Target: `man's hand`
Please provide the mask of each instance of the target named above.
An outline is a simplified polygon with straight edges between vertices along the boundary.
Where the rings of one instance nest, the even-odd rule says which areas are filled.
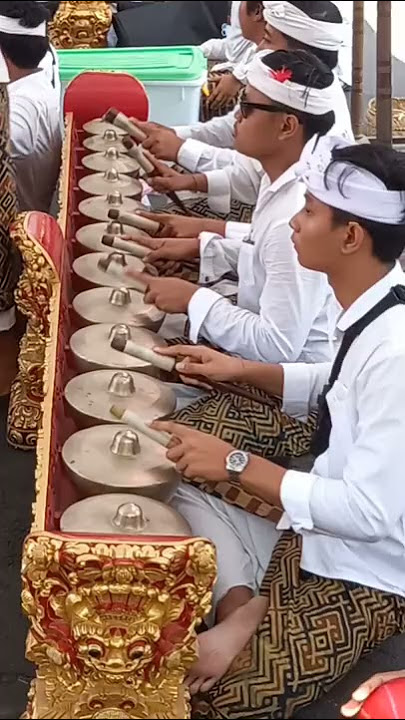
[[[209,103],[212,109],[220,109],[228,102],[237,98],[237,96],[243,87],[243,84],[232,74],[225,74],[227,75],[218,76],[218,81],[215,88],[211,94],[209,99]]]
[[[184,174],[177,171],[160,162],[153,161],[157,172],[153,177],[146,178],[148,184],[152,187],[154,191],[163,194],[170,192],[191,191],[196,192],[197,186],[194,175]]]
[[[147,288],[144,300],[145,304],[155,305],[160,310],[168,314],[187,313],[189,304],[192,298],[199,288],[195,285],[187,281],[175,278],[153,278],[148,273],[130,272],[129,276],[145,284]]]
[[[154,238],[139,238],[136,243],[152,251],[145,257],[144,263],[154,265],[163,260],[178,261],[184,261],[198,259],[200,255],[200,240],[197,238],[184,239],[170,238],[166,239]]]
[[[145,150],[150,151],[157,159],[176,162],[178,153],[184,141],[179,138],[173,129],[164,126],[156,123],[134,121],[137,127],[147,135],[147,139],[142,144]]]
[[[348,718],[354,718],[360,711],[366,700],[381,686],[392,681],[400,679],[405,679],[405,671],[401,671],[397,672],[376,675],[362,685],[354,692],[350,701],[340,709],[343,717]]]
[[[219,224],[215,220],[210,223],[208,219],[187,217],[173,214],[140,212],[141,216],[159,223],[162,227],[159,236],[163,238],[168,238],[172,237],[181,238],[195,238],[205,231],[210,231],[210,226],[212,223],[212,232],[218,232],[214,228],[214,223]],[[225,223],[223,223],[223,229],[225,235]]]
[[[216,483],[228,480],[228,473],[226,469],[226,460],[229,454],[234,450],[232,446],[213,436],[205,434],[175,423],[155,421],[151,427],[156,430],[168,433],[173,437],[166,457],[176,465],[178,472],[188,479],[202,479],[208,482]]]
[[[194,346],[172,346],[169,348],[163,348],[155,349],[157,353],[170,357],[183,359],[179,362],[176,369],[186,383],[191,384],[200,384],[193,382],[193,377],[199,376],[215,382],[240,382],[243,375],[245,363],[242,359],[231,357],[206,347]]]

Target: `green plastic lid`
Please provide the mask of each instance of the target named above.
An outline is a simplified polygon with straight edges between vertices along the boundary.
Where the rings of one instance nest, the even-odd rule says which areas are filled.
[[[58,50],[60,65],[61,82],[68,83],[79,74],[86,71],[113,71],[129,73],[144,83],[153,82],[168,82],[179,83],[200,80],[206,71],[207,67],[207,62],[199,47],[161,47],[157,48],[126,48]]]

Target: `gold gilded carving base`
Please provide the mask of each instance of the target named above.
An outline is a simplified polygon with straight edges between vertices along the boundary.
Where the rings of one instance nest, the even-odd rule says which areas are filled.
[[[57,49],[72,49],[79,48],[83,49],[96,48],[102,48],[107,46],[107,37],[112,21],[112,11],[109,3],[96,1],[86,2],[61,2],[53,21],[50,25],[49,32],[50,40]]]
[[[164,720],[190,717],[189,699],[183,688],[186,675],[196,657],[196,628],[210,609],[212,587],[216,572],[215,553],[210,543],[198,539],[170,544],[146,544],[79,541],[45,534],[31,537],[26,541],[23,558],[23,608],[29,619],[31,627],[27,643],[27,658],[37,665],[37,678],[30,695],[26,718],[128,718]]]
[[[19,371],[11,392],[8,420],[8,439],[11,445],[20,449],[35,449],[38,432],[42,418],[42,404],[44,396],[44,368],[46,344],[49,333],[49,318],[58,290],[58,279],[56,273],[39,242],[29,236],[25,228],[26,215],[20,215],[11,230],[12,239],[22,255],[23,269],[15,294],[16,304],[20,312],[27,317],[27,330],[21,342],[18,365]]]

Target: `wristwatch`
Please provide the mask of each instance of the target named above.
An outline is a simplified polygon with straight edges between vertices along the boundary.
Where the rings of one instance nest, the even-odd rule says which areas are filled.
[[[250,460],[250,454],[242,451],[234,451],[230,453],[226,460],[226,470],[228,471],[230,479],[235,481],[239,481],[241,475],[245,470],[249,464]]]

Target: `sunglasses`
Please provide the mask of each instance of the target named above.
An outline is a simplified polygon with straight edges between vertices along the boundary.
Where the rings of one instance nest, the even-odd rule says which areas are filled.
[[[239,105],[241,114],[244,119],[248,118],[254,110],[258,110],[270,113],[279,113],[283,111],[276,106],[254,103],[248,102],[245,98],[245,93],[241,97]]]

